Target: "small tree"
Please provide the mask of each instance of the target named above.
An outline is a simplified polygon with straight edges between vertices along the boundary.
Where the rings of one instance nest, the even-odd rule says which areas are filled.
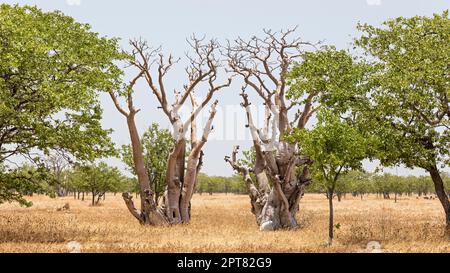
[[[293,139],[302,141],[302,152],[308,155],[312,160],[313,177],[324,183],[329,203],[329,234],[328,243],[331,247],[334,234],[334,222],[333,199],[338,182],[344,182],[339,180],[339,176],[351,169],[362,169],[362,161],[367,155],[367,146],[368,142],[359,131],[347,123],[342,121],[334,114],[328,111],[322,111],[318,116],[318,124],[311,130],[304,129],[296,131],[292,136]]]
[[[326,192],[329,202],[329,246],[333,242],[333,199],[336,189],[339,175],[351,169],[357,169],[361,167],[361,160],[368,156],[367,142],[371,138],[366,138],[358,128],[352,108],[359,107],[359,102],[355,102],[355,97],[365,93],[365,85],[366,77],[370,67],[363,62],[357,61],[344,50],[337,50],[331,46],[326,46],[315,52],[307,52],[302,55],[303,61],[295,65],[289,75],[291,86],[287,95],[295,101],[303,101],[305,96],[309,92],[319,97],[320,104],[315,108],[318,113],[318,122],[312,131],[303,126],[295,129],[288,139],[299,144],[301,154],[309,157],[313,163],[314,177],[325,184]]]
[[[84,165],[76,167],[71,174],[70,178],[73,188],[83,192],[88,191],[91,193],[91,205],[93,206],[98,205],[102,197],[104,197],[107,192],[113,192],[121,190],[125,183],[125,179],[117,168],[110,167],[104,163],[100,163],[97,165]]]

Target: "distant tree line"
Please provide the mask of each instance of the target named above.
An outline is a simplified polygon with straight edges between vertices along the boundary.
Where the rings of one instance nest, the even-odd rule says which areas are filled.
[[[350,171],[339,178],[336,185],[333,197],[339,201],[348,196],[364,198],[370,194],[375,194],[378,198],[389,199],[396,201],[402,196],[413,197],[411,196],[427,197],[435,194],[433,182],[429,176],[403,176],[386,173],[381,174],[372,172],[354,171]],[[201,172],[196,189],[196,193],[203,194],[225,193],[242,194],[248,194],[242,176],[237,175],[229,177],[219,176],[209,176]],[[307,193],[318,193],[323,194],[328,198],[326,183],[318,180],[305,189]],[[444,181],[447,194],[450,199],[450,175],[444,174]]]
[[[24,185],[20,192],[31,197],[34,194],[45,194],[53,198],[57,196],[60,197],[72,196],[76,199],[85,200],[88,196],[92,206],[99,205],[101,200],[105,200],[107,193],[135,192],[137,187],[137,182],[135,178],[128,177],[122,174],[118,168],[109,166],[102,162],[97,164],[91,163],[68,165],[63,169],[56,170],[52,168],[44,171],[37,167],[32,165],[24,165],[14,170],[15,176],[20,178],[21,180],[26,179],[29,183]],[[31,205],[31,202],[24,200],[24,205]]]
[[[222,193],[229,194],[227,193],[240,194],[247,194],[247,190],[241,176],[235,175],[230,177],[216,176],[209,176],[203,173],[200,173],[198,179],[198,183],[196,188],[196,192],[200,194],[206,193],[211,195],[214,193]]]
[[[433,182],[429,176],[400,176],[387,173],[381,174],[358,171],[350,171],[339,178],[336,184],[333,197],[336,197],[340,202],[344,196],[349,195],[363,199],[367,194],[375,194],[380,198],[397,200],[398,197],[402,196],[406,196],[410,197],[414,195],[421,197],[429,196],[435,193]],[[327,191],[325,183],[317,180],[316,182],[311,184],[305,191],[309,193],[322,193],[329,197]],[[450,176],[444,173],[443,178],[447,194],[450,199]]]

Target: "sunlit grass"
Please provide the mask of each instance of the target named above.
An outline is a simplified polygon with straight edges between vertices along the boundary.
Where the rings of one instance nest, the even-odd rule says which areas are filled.
[[[76,200],[71,197],[53,199],[43,196],[36,196],[29,198],[35,205],[30,208],[23,208],[13,204],[0,204],[0,252],[68,252],[67,243],[74,240],[81,244],[83,252],[364,252],[368,242],[373,240],[380,241],[383,252],[450,252],[450,241],[442,236],[444,217],[439,201],[411,198],[402,198],[396,203],[392,200],[377,199],[374,195],[364,199],[348,197],[341,202],[335,202],[335,222],[340,224],[333,247],[326,247],[328,213],[327,202],[324,195],[308,194],[301,200],[301,208],[298,218],[301,228],[294,231],[260,232],[250,211],[250,204],[247,196],[217,194],[213,195],[195,195],[193,199],[193,216],[191,224],[169,227],[141,227],[126,210],[119,194],[115,196],[110,193],[100,207],[91,207],[89,201]],[[71,205],[69,211],[56,211],[67,202]]]

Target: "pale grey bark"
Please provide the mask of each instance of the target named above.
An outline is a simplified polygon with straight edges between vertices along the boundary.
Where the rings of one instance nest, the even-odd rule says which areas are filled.
[[[296,128],[304,128],[310,118],[319,107],[313,103],[319,92],[313,92],[304,98],[303,109],[299,109],[299,105],[293,104],[287,105],[286,92],[287,75],[291,64],[301,57],[303,45],[313,45],[301,41],[297,38],[293,39],[288,39],[296,30],[292,29],[285,32],[275,33],[269,30],[264,30],[265,38],[252,37],[248,42],[240,38],[228,44],[227,50],[228,64],[232,71],[243,78],[245,84],[242,89],[242,105],[246,112],[249,129],[253,140],[253,145],[256,155],[256,160],[254,166],[242,166],[236,158],[239,147],[235,147],[231,156],[224,159],[232,166],[232,168],[243,175],[251,199],[252,211],[261,230],[274,230],[282,228],[297,228],[298,226],[295,216],[299,208],[299,202],[304,193],[304,189],[311,181],[309,171],[310,160],[299,153],[299,144],[286,141],[283,136]],[[253,121],[249,99],[247,95],[248,90],[255,92],[263,102],[266,108],[266,118],[262,128],[257,128]],[[289,111],[297,107],[297,113],[291,121]]]
[[[56,152],[46,157],[45,163],[46,167],[52,171],[54,175],[57,184],[56,187],[56,193],[58,197],[63,197],[67,196],[68,192],[67,188],[64,182],[67,178],[66,176],[66,172],[70,166],[72,162],[69,156],[64,154],[60,154]]]
[[[122,195],[130,213],[143,224],[157,225],[164,224],[175,224],[189,222],[191,217],[191,200],[202,164],[203,148],[213,127],[212,123],[216,112],[217,100],[211,104],[209,116],[200,138],[196,137],[196,120],[199,114],[210,102],[215,92],[230,85],[231,78],[221,84],[217,84],[217,75],[220,64],[215,55],[219,47],[218,43],[214,39],[205,44],[202,39],[192,38],[189,42],[194,52],[193,56],[187,56],[191,64],[185,69],[189,82],[183,88],[183,92],[175,91],[174,102],[169,104],[164,84],[166,74],[176,62],[171,55],[166,60],[159,49],[150,49],[145,41],[139,40],[131,41],[133,60],[129,63],[139,70],[139,75],[129,84],[127,97],[129,112],[123,110],[120,106],[116,96],[110,92],[112,98],[119,112],[126,116],[131,138],[133,154],[133,159],[140,186],[141,204],[141,210],[136,209],[131,196],[126,193]],[[149,88],[159,103],[160,107],[168,118],[173,128],[174,145],[167,161],[167,171],[166,175],[167,189],[160,204],[155,204],[152,199],[153,193],[149,186],[149,181],[143,160],[139,137],[134,121],[134,115],[139,110],[134,110],[132,99],[132,89],[136,81],[143,76]],[[186,102],[190,98],[192,108],[190,117],[186,121],[182,121],[179,111]],[[193,93],[202,83],[206,88],[207,92],[200,104],[195,101]],[[191,146],[190,154],[186,155],[186,144],[188,140],[185,133],[191,128],[190,142]],[[156,64],[156,75],[152,74],[152,67]]]

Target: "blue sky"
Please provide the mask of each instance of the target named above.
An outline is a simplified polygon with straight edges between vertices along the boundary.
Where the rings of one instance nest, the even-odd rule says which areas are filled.
[[[131,38],[142,37],[154,45],[162,45],[165,52],[171,52],[176,56],[183,57],[187,47],[185,39],[193,33],[210,38],[214,37],[221,41],[239,36],[244,37],[261,34],[263,27],[275,30],[284,29],[298,25],[298,32],[303,39],[312,42],[322,41],[326,44],[333,44],[340,48],[349,48],[353,38],[357,35],[355,27],[358,22],[380,25],[385,20],[399,16],[430,15],[450,8],[450,0],[323,0],[309,1],[279,0],[275,1],[263,0],[172,0],[158,1],[130,0],[126,1],[108,0],[31,0],[29,1],[0,1],[0,3],[12,3],[35,5],[45,10],[60,10],[82,22],[90,24],[94,30],[102,35],[121,38],[121,44],[127,49],[127,41]],[[245,148],[250,146],[250,140],[227,140],[211,139],[205,146],[205,159],[203,171],[213,175],[232,175],[232,169],[223,162],[223,157],[231,152],[232,146],[238,144]],[[138,126],[141,132],[153,122],[159,122],[164,128],[168,128],[167,118],[157,110],[155,100],[143,84],[138,86],[136,101],[142,109],[137,118]],[[101,96],[104,107],[103,127],[114,129],[113,140],[119,145],[129,143],[127,128],[122,116],[114,108],[108,96]],[[239,84],[235,83],[232,87],[217,95],[221,105],[235,106],[239,104]],[[181,87],[186,80],[181,67],[169,77],[171,88]],[[410,170],[399,167],[387,171],[404,175],[411,174],[422,174],[421,170]],[[224,122],[231,122],[227,115],[219,114],[215,121],[217,127]],[[238,109],[236,127],[242,127],[245,121],[241,117],[245,114]],[[118,159],[107,159],[108,163],[124,168]],[[377,164],[365,162],[366,169],[373,169]]]

